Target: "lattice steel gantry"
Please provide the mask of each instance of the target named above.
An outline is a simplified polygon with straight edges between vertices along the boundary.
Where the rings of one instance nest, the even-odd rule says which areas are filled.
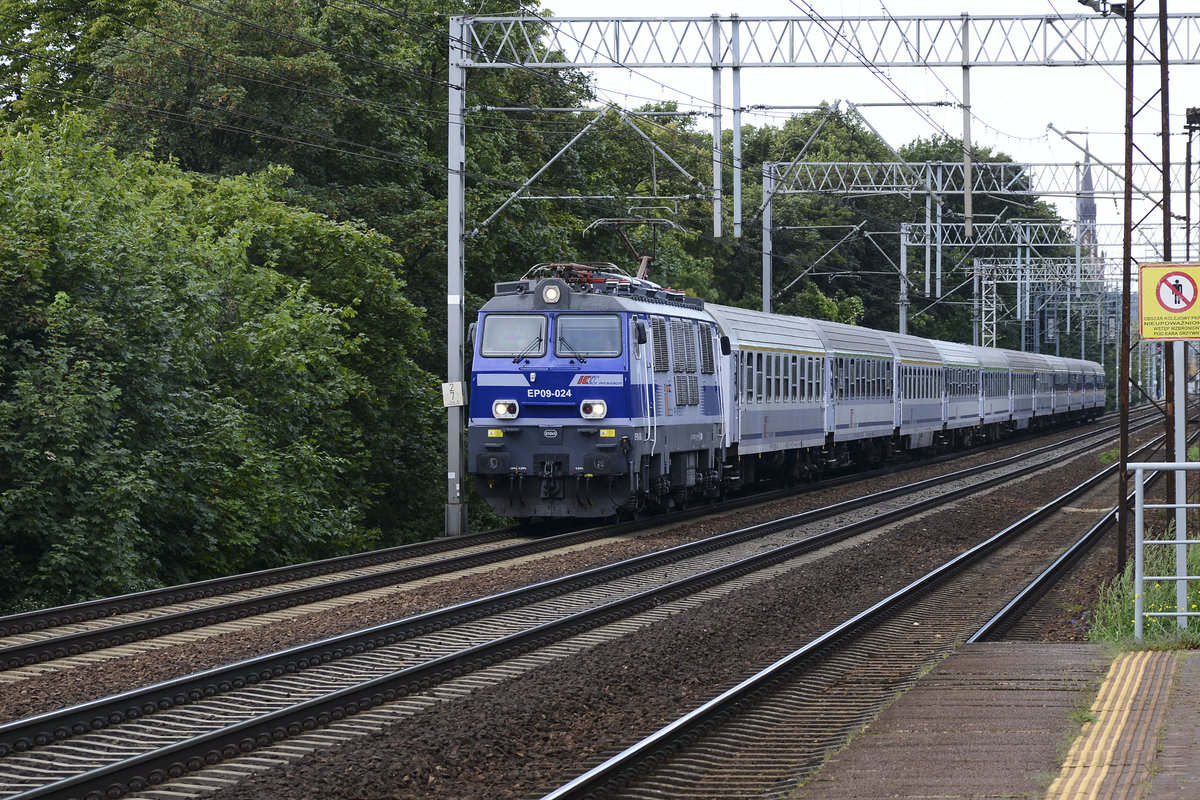
[[[449,17],[448,94],[447,383],[463,385],[465,168],[466,154],[465,90],[468,69],[567,69],[699,67],[713,70],[714,179],[712,183],[714,234],[720,236],[722,187],[720,71],[730,68],[733,79],[733,154],[734,234],[741,234],[740,69],[759,67],[962,67],[964,78],[964,104],[969,105],[969,69],[974,66],[1051,66],[1124,65],[1124,27],[1120,18],[1088,16],[962,16],[951,17],[742,18],[737,16],[660,19],[546,18],[538,15]],[[466,532],[466,515],[463,497],[463,406],[448,404],[447,535]],[[1170,61],[1175,65],[1200,63],[1200,14],[1178,14],[1166,16]],[[1158,16],[1137,16],[1130,22],[1140,39],[1152,41],[1158,36]],[[1139,49],[1132,58],[1143,64],[1157,63],[1155,53]],[[964,109],[964,143],[970,144],[968,109]],[[971,171],[968,147],[963,169]]]

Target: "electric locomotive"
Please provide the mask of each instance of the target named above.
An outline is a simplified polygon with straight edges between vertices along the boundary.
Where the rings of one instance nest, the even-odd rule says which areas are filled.
[[[723,359],[721,337],[702,300],[624,274],[611,264],[540,264],[519,281],[496,283],[495,296],[484,305],[469,335],[474,349],[469,401],[468,462],[478,491],[497,512],[513,517],[556,516],[604,517],[646,506],[668,508],[696,495],[716,495],[724,443]]]

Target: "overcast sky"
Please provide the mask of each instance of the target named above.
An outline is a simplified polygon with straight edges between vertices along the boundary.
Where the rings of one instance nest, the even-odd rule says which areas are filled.
[[[1046,127],[1051,123],[1060,131],[1088,131],[1071,137],[1088,141],[1093,152],[1118,167],[1123,163],[1124,72],[1122,67],[977,67],[971,69],[972,140],[1029,163],[1073,163],[1082,159],[1082,152]],[[794,3],[787,0],[746,0],[706,5],[690,0],[605,0],[543,0],[556,16],[602,16],[706,17],[715,13],[726,16],[734,11],[743,17],[802,16],[809,6],[822,16],[913,16],[1094,14],[1075,0],[944,1],[816,0]],[[742,105],[809,105],[841,99],[859,104],[898,102],[895,91],[864,68],[797,69],[743,69]],[[631,75],[627,70],[595,70],[596,81],[606,99],[631,108],[651,100],[676,100],[687,106],[711,105],[711,72],[706,69],[674,69]],[[870,123],[894,146],[942,132],[958,137],[963,133],[961,108],[928,108],[932,123],[909,108],[862,108]],[[887,73],[904,97],[919,103],[962,100],[962,69],[900,68]],[[1179,164],[1184,158],[1183,115],[1187,106],[1200,106],[1200,67],[1174,65],[1169,76],[1174,160]],[[1160,109],[1155,101],[1135,121],[1141,147],[1157,158],[1160,151]],[[1137,69],[1135,89],[1139,105],[1158,91],[1159,75],[1157,67]],[[778,124],[782,112],[745,114],[744,122],[755,125]],[[1110,200],[1099,203],[1100,221],[1120,221],[1119,209]],[[1170,11],[1200,11],[1200,4],[1176,1],[1168,5]],[[726,73],[722,102],[731,102],[730,78]],[[1145,13],[1157,13],[1158,3],[1145,2]],[[1060,211],[1070,217],[1074,210],[1059,202]],[[712,124],[706,119],[698,124],[706,129]],[[724,127],[732,125],[727,112]]]

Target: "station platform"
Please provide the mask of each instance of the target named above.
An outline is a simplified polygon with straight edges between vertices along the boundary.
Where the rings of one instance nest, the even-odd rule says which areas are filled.
[[[1200,651],[1143,651],[1115,654],[1098,645],[1011,642],[967,645],[949,657],[882,712],[871,725],[824,765],[793,797],[814,800],[862,800],[866,798],[1027,798],[1111,800],[1195,800],[1200,797]]]

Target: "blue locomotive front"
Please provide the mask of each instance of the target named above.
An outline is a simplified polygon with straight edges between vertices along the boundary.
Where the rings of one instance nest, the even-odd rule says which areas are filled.
[[[497,284],[496,294],[481,310],[471,338],[474,346],[469,405],[468,460],[478,493],[500,514],[515,517],[603,517],[638,508],[648,495],[666,504],[697,483],[696,463],[713,464],[714,457],[678,461],[667,443],[691,436],[692,449],[717,447],[719,401],[714,380],[700,381],[697,356],[690,360],[680,351],[677,376],[671,364],[654,364],[654,341],[669,349],[668,317],[677,329],[687,324],[689,341],[696,350],[697,326],[705,324],[705,335],[714,336],[715,327],[701,320],[701,303],[624,276],[573,265],[550,265],[541,277]],[[706,426],[698,407],[703,382],[711,418]],[[681,404],[677,387],[688,395]],[[688,401],[694,390],[698,402]]]

